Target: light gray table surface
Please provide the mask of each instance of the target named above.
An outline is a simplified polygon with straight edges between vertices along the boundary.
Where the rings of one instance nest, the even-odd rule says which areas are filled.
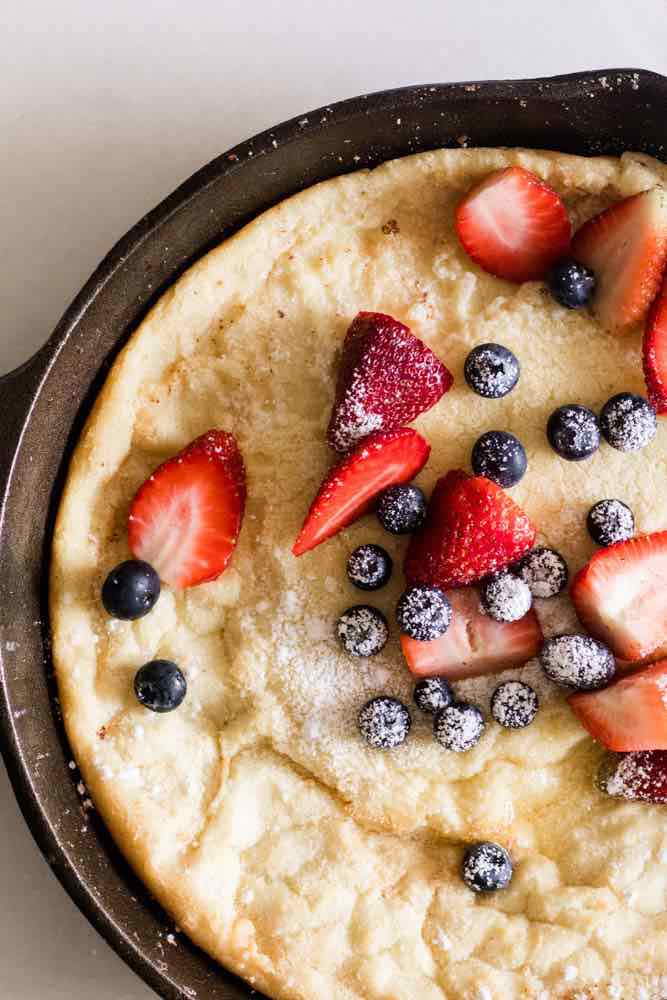
[[[301,0],[190,0],[186,2],[69,0],[5,0],[0,3],[0,248],[0,373],[25,360],[47,336],[70,300],[111,245],[139,218],[199,166],[238,141],[291,116],[354,94],[419,82],[533,76],[617,66],[635,66],[667,73],[667,0],[560,0],[556,3],[514,0],[338,0],[332,4]],[[145,1000],[154,995],[119,960],[80,915],[45,865],[19,814],[5,773],[0,765],[0,996],[5,1000]]]

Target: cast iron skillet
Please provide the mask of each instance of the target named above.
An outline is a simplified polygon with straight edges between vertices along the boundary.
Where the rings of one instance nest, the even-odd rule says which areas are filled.
[[[46,344],[28,363],[0,380],[2,426],[0,443],[0,734],[5,761],[25,818],[51,867],[77,904],[120,955],[163,997],[175,1000],[242,1000],[250,990],[179,936],[176,948],[165,941],[173,927],[127,866],[76,784],[51,678],[46,593],[51,528],[69,456],[91,403],[118,351],[154,301],[191,261],[270,205],[311,184],[338,174],[424,149],[461,144],[542,147],[583,154],[642,150],[667,160],[667,78],[646,71],[608,70],[539,80],[443,84],[381,92],[320,109],[268,131],[212,161],[137,224],[106,257],[69,308]]]

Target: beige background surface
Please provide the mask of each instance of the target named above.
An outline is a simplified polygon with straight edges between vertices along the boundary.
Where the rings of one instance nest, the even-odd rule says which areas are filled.
[[[130,225],[201,164],[244,137],[302,111],[361,92],[416,82],[546,74],[612,66],[639,66],[667,73],[666,0],[588,0],[564,0],[552,5],[516,0],[498,6],[485,0],[417,0],[346,0],[319,6],[308,0],[264,0],[242,5],[233,0],[97,4],[74,0],[56,5],[47,0],[5,0],[0,5],[0,57],[4,81],[0,93],[0,243],[3,263],[0,269],[0,373],[27,358],[48,334],[64,308],[103,254]],[[153,994],[128,971],[87,924],[47,870],[18,812],[5,773],[0,767],[0,886],[0,970],[5,1000],[146,1000]]]

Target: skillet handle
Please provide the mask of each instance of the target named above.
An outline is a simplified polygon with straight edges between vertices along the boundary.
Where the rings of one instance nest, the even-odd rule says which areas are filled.
[[[46,345],[19,367],[0,377],[0,412],[1,416],[0,433],[0,520],[6,492],[10,481],[12,468],[25,423],[44,375],[49,366],[49,352]]]

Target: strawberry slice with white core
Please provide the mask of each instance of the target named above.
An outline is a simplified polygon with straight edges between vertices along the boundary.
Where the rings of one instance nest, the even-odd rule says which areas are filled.
[[[537,655],[543,639],[543,634],[537,617],[533,608],[518,622],[508,623],[497,622],[482,612],[478,594],[473,588],[450,590],[447,595],[452,607],[452,619],[447,632],[438,639],[428,642],[420,642],[405,635],[401,636],[401,646],[410,672],[416,677],[443,676],[453,680],[499,672],[524,663]]]
[[[643,344],[643,365],[649,400],[658,414],[667,413],[667,277],[659,294],[648,315],[645,328]]]
[[[638,322],[643,318],[658,291],[667,260],[667,190],[657,187],[620,201],[587,222],[576,233],[572,242],[572,256],[595,272],[596,288],[593,301],[593,309],[603,325],[611,329],[619,329]]]
[[[667,660],[662,660],[633,674],[622,678],[601,691],[576,693],[568,699],[571,709],[582,724],[595,739],[612,751],[667,750]]]
[[[554,262],[567,253],[571,236],[571,227],[566,208],[558,194],[534,174],[520,166],[516,165],[495,172],[471,189],[458,206],[455,221],[458,237],[467,254],[486,271],[498,277],[517,282],[542,279]]]
[[[150,563],[158,573],[162,581],[178,590],[213,580],[221,574],[227,565],[237,542],[244,512],[246,493],[244,464],[234,436],[221,430],[211,430],[195,440],[182,451],[159,466],[138,491],[131,504],[128,525],[129,547],[134,557]]]
[[[656,659],[667,652],[667,531],[642,536],[617,543],[596,553],[590,561],[576,576],[571,587],[571,597],[580,620],[592,635],[606,644],[619,659],[634,662],[649,659]]]
[[[292,549],[294,555],[299,556],[324,542],[370,510],[377,496],[389,486],[409,482],[424,466],[430,453],[430,446],[421,435],[408,427],[396,430],[371,434],[358,444],[353,452],[330,469],[320,487]]]

